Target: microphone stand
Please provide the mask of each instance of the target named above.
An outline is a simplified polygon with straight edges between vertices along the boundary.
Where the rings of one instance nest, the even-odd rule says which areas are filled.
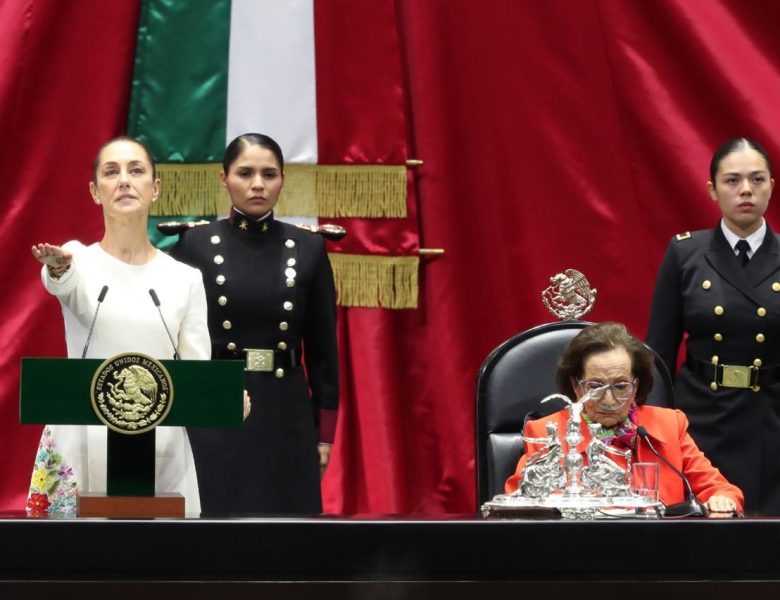
[[[176,344],[172,336],[163,316],[161,309],[161,304],[159,299],[154,289],[149,289],[149,293],[154,303],[158,310],[159,315],[165,330],[172,345],[174,350],[174,360],[180,360],[180,355]]]
[[[104,300],[108,290],[108,286],[104,285],[101,289],[97,301],[97,305],[90,326],[84,347],[82,353],[81,357],[82,359],[86,358],[87,351],[89,346],[100,308]]]
[[[657,451],[651,442],[647,430],[642,426],[637,426],[637,433],[646,443],[654,455],[660,459],[676,473],[683,481],[687,490],[688,500],[666,506],[663,516],[671,518],[692,516],[690,517],[706,517],[708,514],[708,510],[697,498],[687,477],[679,470],[667,459]]]

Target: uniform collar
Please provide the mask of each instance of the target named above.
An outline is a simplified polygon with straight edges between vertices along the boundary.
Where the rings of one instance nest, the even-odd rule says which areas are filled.
[[[243,214],[234,207],[232,207],[227,220],[234,227],[239,230],[257,234],[263,234],[269,232],[272,228],[275,222],[273,211],[258,220],[253,219]]]
[[[770,226],[765,222],[766,229],[763,243],[757,248],[753,257],[745,268],[734,257],[733,249],[726,238],[722,227],[716,226],[712,231],[713,233],[709,247],[704,254],[705,259],[716,272],[729,282],[742,294],[748,298],[758,306],[762,306],[764,302],[756,292],[755,288],[769,277],[780,269],[780,262],[777,258],[780,254],[780,245]]]
[[[750,246],[750,250],[748,252],[748,257],[751,258],[758,248],[763,244],[767,231],[767,227],[766,220],[762,218],[762,225],[755,232],[744,238],[741,238],[729,229],[722,219],[720,223],[720,226],[726,240],[737,255],[735,247],[740,239],[745,239]]]

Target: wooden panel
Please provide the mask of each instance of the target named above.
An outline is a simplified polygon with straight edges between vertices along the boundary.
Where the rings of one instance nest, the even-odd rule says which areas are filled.
[[[153,496],[110,496],[83,492],[80,496],[79,517],[145,518],[185,518],[185,498],[180,494],[166,493]]]

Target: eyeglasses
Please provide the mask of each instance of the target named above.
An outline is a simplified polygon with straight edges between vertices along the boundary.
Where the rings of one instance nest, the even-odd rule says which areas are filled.
[[[603,399],[607,389],[611,390],[614,399],[619,402],[621,406],[631,398],[637,386],[638,380],[636,378],[631,382],[622,382],[606,383],[595,381],[578,380],[578,384],[585,393],[585,398],[593,400],[597,402]]]

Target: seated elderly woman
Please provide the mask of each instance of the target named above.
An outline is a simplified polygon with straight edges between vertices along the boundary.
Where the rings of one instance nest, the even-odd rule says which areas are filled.
[[[698,500],[703,503],[713,517],[741,514],[743,509],[743,494],[739,488],[729,483],[702,453],[688,433],[688,420],[681,411],[644,405],[652,385],[653,355],[642,342],[630,335],[623,324],[608,322],[586,327],[569,343],[559,362],[556,381],[559,391],[570,398],[584,402],[581,425],[583,438],[579,450],[583,455],[590,439],[587,423],[598,423],[603,441],[620,450],[630,450],[635,462],[659,462],[659,497],[667,505],[685,501],[687,494],[683,480],[672,468],[654,454],[649,444],[687,477]],[[523,435],[532,438],[544,438],[549,423],[555,422],[559,431],[565,431],[569,411],[564,409],[544,418],[527,422]],[[528,442],[525,453],[519,462],[515,473],[505,482],[506,494],[515,493],[527,458],[542,447]],[[641,438],[646,430],[649,440]]]

